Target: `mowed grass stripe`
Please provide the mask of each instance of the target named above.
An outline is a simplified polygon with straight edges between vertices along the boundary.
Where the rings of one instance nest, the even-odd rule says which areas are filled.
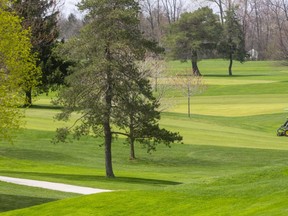
[[[129,161],[129,148],[121,137],[113,143],[113,163],[117,178],[112,180],[104,178],[104,155],[101,139],[86,138],[73,142],[54,144],[50,142],[55,129],[61,123],[55,123],[51,118],[58,110],[49,108],[50,97],[41,96],[37,102],[39,106],[27,111],[27,129],[19,135],[13,146],[4,143],[0,143],[0,173],[10,176],[53,181],[78,185],[121,190],[115,193],[80,197],[58,201],[46,200],[46,192],[31,192],[50,203],[3,214],[7,215],[44,215],[130,215],[191,215],[287,215],[287,194],[288,182],[287,137],[276,137],[276,130],[285,120],[288,94],[286,84],[288,79],[287,68],[276,64],[276,62],[248,62],[244,64],[235,63],[234,76],[228,77],[226,71],[227,61],[219,60],[204,60],[199,63],[200,69],[207,81],[208,88],[203,95],[192,97],[191,118],[187,118],[187,99],[181,92],[168,88],[168,104],[170,100],[174,106],[164,112],[160,124],[169,129],[180,132],[184,137],[184,144],[173,145],[169,148],[159,144],[157,151],[149,155],[141,145],[136,146],[137,161]],[[174,74],[191,67],[189,63],[168,62],[173,68],[169,74]],[[13,199],[14,204],[7,202],[8,209],[15,209],[12,205],[18,205],[21,209],[20,201]],[[9,193],[0,189],[0,199],[5,201]],[[19,196],[24,196],[30,191],[24,187]],[[29,195],[31,204],[40,204]],[[70,195],[61,194],[61,199]],[[58,195],[52,195],[52,199],[57,199]],[[16,189],[11,195],[18,194]]]

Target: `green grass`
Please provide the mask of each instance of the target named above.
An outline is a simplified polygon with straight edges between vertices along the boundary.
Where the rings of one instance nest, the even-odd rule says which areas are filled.
[[[1,182],[0,183],[0,192],[1,190],[0,199],[0,212],[3,212],[11,210],[24,208],[49,202],[51,202],[70,197],[76,196],[75,194],[63,193],[55,191],[42,189],[38,188],[30,188],[23,186],[12,184]]]
[[[80,140],[67,143],[51,144],[55,128],[64,124],[54,121],[53,117],[59,110],[49,105],[50,98],[42,95],[33,107],[27,110],[27,126],[17,137],[13,145],[4,142],[0,143],[0,175],[50,181],[115,190],[115,192],[85,196],[14,185],[0,182],[0,215],[146,215],[254,215],[287,215],[288,209],[288,158],[288,138],[276,136],[276,129],[286,120],[288,104],[288,92],[286,83],[288,79],[288,69],[275,62],[248,62],[244,64],[235,63],[233,77],[227,76],[227,60],[206,60],[200,62],[199,66],[208,87],[204,94],[192,97],[192,117],[188,118],[186,112],[186,99],[180,92],[168,92],[172,106],[162,114],[161,126],[179,132],[184,136],[184,144],[174,144],[171,149],[159,144],[156,152],[149,154],[141,146],[137,146],[136,152],[137,160],[133,161],[129,160],[129,149],[120,138],[113,143],[113,163],[116,179],[106,179],[104,169],[104,151],[101,145],[104,140],[87,137]],[[190,67],[190,63],[169,62],[172,74],[183,72]]]

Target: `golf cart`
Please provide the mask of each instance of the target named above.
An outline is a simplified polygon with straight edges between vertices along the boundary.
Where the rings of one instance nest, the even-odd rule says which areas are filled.
[[[282,126],[277,129],[277,136],[288,136],[288,120],[286,120],[286,121]]]

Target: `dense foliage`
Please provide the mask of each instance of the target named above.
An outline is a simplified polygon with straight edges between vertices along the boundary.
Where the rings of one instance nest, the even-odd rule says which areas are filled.
[[[219,17],[213,13],[212,8],[204,7],[192,12],[183,13],[178,21],[174,23],[171,27],[171,32],[168,36],[168,47],[171,51],[173,58],[184,61],[190,60],[192,64],[192,71],[194,75],[201,75],[200,71],[197,64],[198,58],[199,53],[204,53],[211,50],[215,49],[220,37],[222,30],[220,22]]]
[[[59,81],[54,69],[57,68],[57,65],[51,67],[51,62],[55,61],[55,58],[51,57],[53,48],[56,44],[59,33],[57,22],[59,13],[57,6],[57,1],[49,0],[41,0],[37,1],[29,0],[16,0],[13,4],[13,9],[22,20],[21,23],[24,29],[29,29],[31,32],[30,38],[32,45],[32,51],[36,54],[38,58],[37,65],[40,67],[42,72],[40,78],[39,76],[39,81],[41,81],[38,86],[38,90],[48,92],[51,86]],[[33,88],[25,88],[26,98],[26,105],[32,105]],[[63,72],[60,70],[61,74]]]
[[[248,57],[245,48],[245,36],[243,31],[243,27],[240,22],[235,12],[235,8],[231,7],[226,13],[225,20],[223,27],[222,37],[218,46],[218,50],[223,57],[227,59],[229,59],[229,67],[228,69],[229,75],[232,75],[232,68],[233,60],[238,60],[236,61],[244,62],[246,57]]]
[[[4,138],[10,140],[15,131],[21,124],[21,118],[23,114],[17,107],[23,102],[23,98],[21,96],[24,90],[28,88],[32,88],[37,85],[37,78],[39,71],[36,66],[36,60],[35,56],[31,55],[31,50],[30,35],[29,31],[23,29],[21,25],[21,19],[13,13],[7,10],[8,4],[6,1],[2,0],[0,2],[0,138]]]

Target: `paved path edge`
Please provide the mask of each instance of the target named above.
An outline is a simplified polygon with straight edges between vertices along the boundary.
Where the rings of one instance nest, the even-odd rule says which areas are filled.
[[[67,184],[50,182],[46,181],[31,180],[27,179],[17,178],[12,177],[0,176],[0,181],[11,183],[15,184],[28,186],[33,187],[43,188],[46,189],[72,193],[83,194],[87,195],[88,194],[92,194],[106,192],[111,192],[111,190],[93,188],[89,187],[78,186]]]

